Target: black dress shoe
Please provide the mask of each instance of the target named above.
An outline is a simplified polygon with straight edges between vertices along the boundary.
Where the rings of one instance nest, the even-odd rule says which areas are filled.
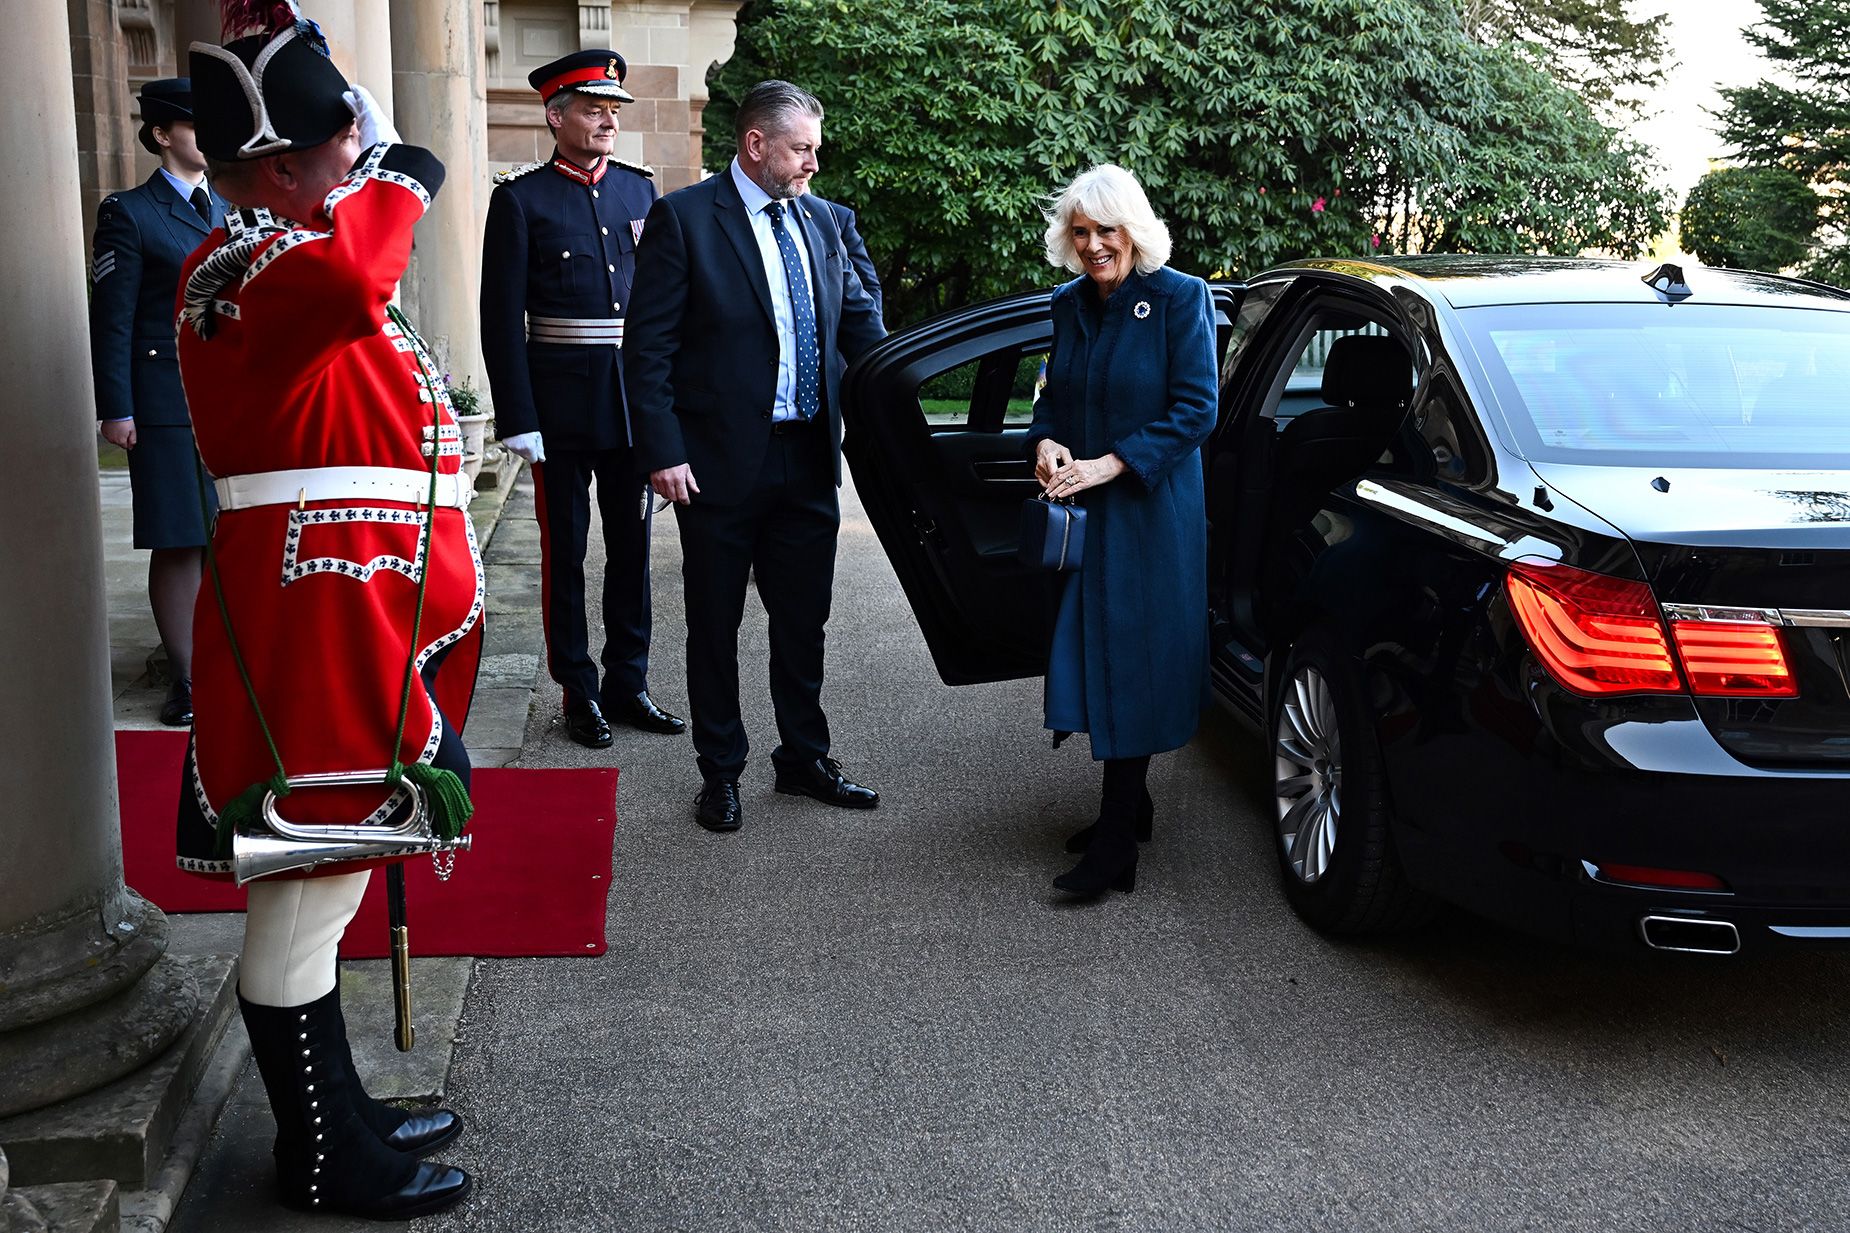
[[[190,679],[180,678],[174,681],[159,713],[159,723],[171,727],[181,727],[190,725],[194,718]]]
[[[847,808],[870,809],[877,807],[880,799],[876,791],[853,782],[842,775],[839,762],[825,757],[796,768],[776,767],[774,790],[780,793],[809,796],[829,804]]]
[[[1134,890],[1138,855],[1133,843],[1127,854],[1120,852],[1101,856],[1096,854],[1096,848],[1090,849],[1076,866],[1053,880],[1054,887],[1080,900],[1091,900],[1112,889],[1129,894]]]
[[[686,731],[686,724],[683,719],[659,708],[645,690],[620,705],[612,705],[609,709],[625,723],[641,731],[669,735],[679,735]]]
[[[730,832],[738,830],[742,824],[742,808],[739,797],[737,781],[732,779],[716,779],[708,781],[696,798],[696,822],[705,829],[716,832]]]
[[[438,1108],[432,1110],[409,1113],[401,1124],[381,1137],[386,1146],[413,1156],[422,1157],[456,1139],[462,1131],[462,1120],[450,1110]]]
[[[567,729],[570,739],[582,746],[597,749],[609,747],[613,741],[612,731],[597,704],[589,700],[575,700],[567,703],[566,710]]]

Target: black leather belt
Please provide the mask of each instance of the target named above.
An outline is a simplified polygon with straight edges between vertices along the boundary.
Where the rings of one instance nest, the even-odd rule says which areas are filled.
[[[772,422],[771,431],[773,436],[791,435],[806,431],[815,425],[816,419],[803,419],[799,418]]]

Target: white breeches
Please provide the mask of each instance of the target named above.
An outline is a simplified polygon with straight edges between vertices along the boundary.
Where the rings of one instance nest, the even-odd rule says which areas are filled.
[[[239,984],[243,998],[256,1004],[275,1007],[299,1006],[321,998],[335,988],[337,947],[346,927],[358,910],[372,871],[363,870],[349,874],[308,878],[260,880],[250,884]]]

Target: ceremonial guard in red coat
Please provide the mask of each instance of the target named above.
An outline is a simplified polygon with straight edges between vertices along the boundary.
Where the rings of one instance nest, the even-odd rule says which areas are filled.
[[[552,158],[497,174],[485,230],[481,307],[483,349],[500,438],[532,465],[542,537],[543,609],[549,672],[563,690],[568,735],[592,749],[612,744],[611,720],[665,735],[684,732],[685,722],[655,706],[646,684],[651,621],[649,561],[650,513],[644,480],[635,466],[619,357],[641,224],[657,196],[652,171],[611,158],[621,104],[634,101],[622,86],[626,63],[615,51],[587,48],[535,70],[528,79],[542,98],[556,145]],[[601,608],[605,630],[601,679],[588,642],[584,567],[594,478],[606,552]]]
[[[442,767],[467,780],[468,760],[456,730],[469,706],[482,634],[483,574],[466,508],[471,486],[460,472],[460,436],[430,356],[387,309],[411,253],[413,229],[443,181],[443,167],[429,151],[402,144],[363,88],[351,88],[329,59],[318,29],[285,4],[255,6],[262,33],[220,47],[195,43],[190,56],[198,139],[218,187],[237,208],[183,267],[177,308],[180,367],[201,456],[215,481],[219,510],[196,618],[195,729],[177,836],[181,867],[211,876],[231,873],[221,825],[267,784],[281,796],[275,810],[293,825],[388,821],[403,796],[376,779],[365,786],[283,791],[315,775]],[[395,1220],[439,1210],[463,1198],[471,1182],[460,1170],[418,1159],[461,1131],[453,1113],[407,1114],[368,1097],[353,1067],[338,999],[334,954],[371,872],[347,862],[312,869],[326,875],[251,882],[239,1003],[278,1126],[274,1150],[283,1201],[294,1207]]]

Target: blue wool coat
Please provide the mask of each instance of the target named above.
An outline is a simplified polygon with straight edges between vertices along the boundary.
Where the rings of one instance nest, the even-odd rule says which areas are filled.
[[[1045,385],[1029,433],[1029,450],[1049,436],[1083,459],[1115,452],[1129,468],[1118,479],[1081,494],[1087,520],[1081,586],[1084,694],[1094,759],[1137,757],[1179,748],[1193,738],[1208,687],[1205,507],[1200,449],[1215,425],[1218,391],[1212,302],[1205,282],[1166,268],[1129,276],[1100,310],[1085,276],[1060,287],[1052,298],[1053,341]]]

